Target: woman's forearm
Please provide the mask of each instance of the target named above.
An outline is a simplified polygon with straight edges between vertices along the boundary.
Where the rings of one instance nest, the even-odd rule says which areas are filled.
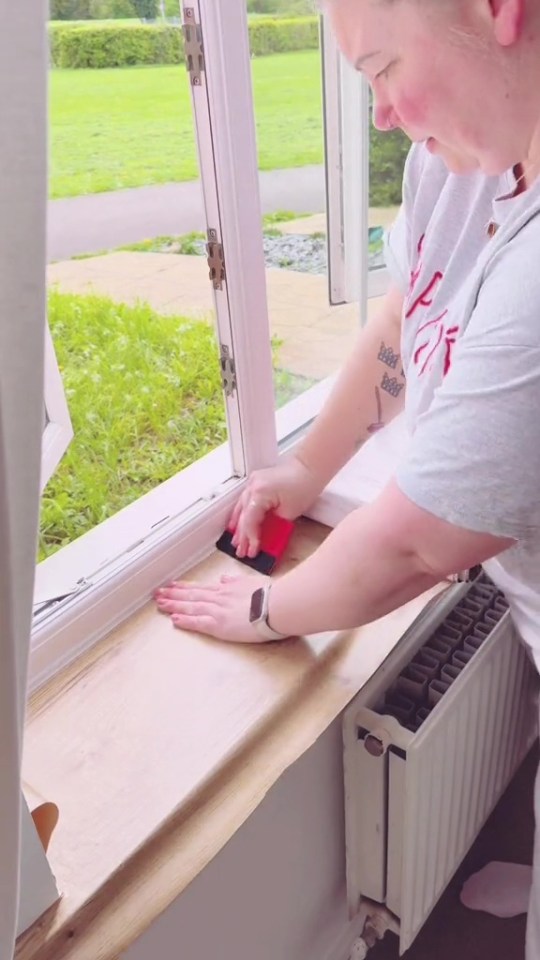
[[[394,418],[403,406],[405,382],[400,353],[400,335],[403,298],[394,288],[386,296],[379,313],[362,330],[351,356],[343,368],[323,409],[295,454],[325,486],[366,440]]]
[[[269,622],[274,629],[284,634],[301,635],[328,630],[349,629],[378,619],[459,571],[470,569],[514,546],[516,541],[509,538],[459,527],[418,506],[401,491],[396,481],[392,479],[375,501],[348,515],[312,555],[291,572],[276,580],[270,593]]]
[[[306,635],[311,633],[357,627],[377,619],[417,596],[440,581],[442,577],[429,569],[416,551],[395,541],[390,530],[385,531],[376,507],[369,505],[353,512],[334,530],[312,556],[291,572],[276,580],[272,587],[269,609],[269,621],[273,629],[292,635]]]

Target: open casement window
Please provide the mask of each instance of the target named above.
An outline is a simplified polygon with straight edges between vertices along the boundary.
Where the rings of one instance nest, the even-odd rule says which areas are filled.
[[[272,357],[268,323],[247,17],[244,0],[229,0],[226,7],[207,0],[193,0],[182,5],[188,78],[180,80],[190,85],[207,225],[208,280],[214,299],[215,362],[220,368],[228,440],[38,564],[35,593],[31,680],[34,687],[140,606],[159,583],[182,572],[212,550],[246,478],[254,469],[275,463],[278,454],[272,373]],[[99,458],[100,449],[91,452]]]
[[[345,59],[339,50],[326,17],[321,18],[321,34],[327,205],[328,283],[330,303],[335,306],[346,303],[358,304],[358,325],[367,322],[368,310],[376,309],[376,299],[383,296],[389,288],[390,276],[384,262],[383,232],[391,223],[398,209],[404,161],[408,146],[402,133],[382,134],[373,130],[371,114],[371,97],[367,81]],[[347,513],[361,504],[374,498],[393,473],[408,444],[403,417],[399,418],[371,438],[334,479],[312,510],[312,517],[334,527]],[[385,183],[386,166],[393,171],[393,183]],[[377,148],[371,151],[370,140]]]
[[[43,490],[66,450],[73,436],[71,421],[62,381],[49,328],[47,323],[45,334],[44,407],[44,423],[42,448],[41,490]]]
[[[328,203],[332,301],[346,305],[329,308],[326,277],[318,276],[318,298],[324,301],[320,337],[312,335],[309,298],[304,298],[301,281],[299,306],[288,309],[281,327],[269,313],[267,284],[274,283],[270,306],[286,302],[282,285],[288,282],[286,271],[265,272],[252,74],[258,62],[250,56],[246,0],[184,0],[182,9],[186,49],[187,81],[190,85],[206,214],[208,273],[214,299],[216,362],[220,364],[228,439],[39,564],[36,582],[31,677],[33,688],[139,608],[158,584],[181,574],[211,552],[250,473],[291,450],[318,413],[358,331],[368,295],[367,242],[368,191],[367,162],[369,100],[360,80],[339,58],[328,31],[323,32],[325,95],[320,128],[326,127]],[[358,500],[358,482],[342,473],[324,493],[310,515],[333,525]],[[278,383],[273,371],[276,343],[286,335],[291,317],[299,330],[297,311],[304,310],[303,339],[291,342],[284,374],[288,386],[291,372],[299,388],[286,403],[277,398]],[[308,347],[319,349],[313,369],[295,368],[292,360],[305,363]],[[345,304],[356,299],[361,309]],[[70,457],[77,441],[77,427]],[[318,69],[317,52],[312,63]]]
[[[380,174],[377,170],[378,158],[370,154],[371,108],[369,87],[365,78],[348,63],[340,52],[326,19],[321,17],[323,59],[323,83],[325,110],[325,142],[328,204],[327,208],[330,303],[358,302],[361,320],[365,321],[367,300],[385,294],[389,284],[389,274],[384,265],[383,246],[383,229],[388,225],[389,215],[386,209],[379,217],[377,206],[371,202],[380,198],[382,192],[375,193],[370,184]],[[377,135],[388,139],[388,134]]]

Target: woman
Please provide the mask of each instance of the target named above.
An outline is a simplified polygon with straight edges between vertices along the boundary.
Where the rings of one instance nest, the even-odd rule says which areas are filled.
[[[412,438],[408,455],[378,499],[347,517],[309,559],[254,597],[253,578],[229,579],[211,588],[177,584],[157,592],[158,605],[178,626],[234,641],[256,642],[268,638],[352,627],[376,619],[453,573],[480,563],[507,595],[519,631],[540,665],[540,5],[534,0],[328,0],[328,12],[344,55],[368,77],[374,95],[374,122],[381,131],[401,127],[414,142],[405,171],[403,208],[388,240],[388,257],[394,283],[377,318],[362,331],[355,351],[342,372],[330,400],[296,454],[285,464],[253,475],[233,514],[239,556],[257,554],[260,523],[268,508],[292,518],[303,512],[377,424],[376,388],[383,397],[383,422],[388,422],[403,407]],[[537,848],[535,884],[527,933],[527,960],[540,958],[540,852]]]

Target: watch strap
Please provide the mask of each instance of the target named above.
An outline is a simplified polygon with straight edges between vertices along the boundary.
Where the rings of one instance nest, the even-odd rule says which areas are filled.
[[[259,635],[268,640],[280,640],[285,639],[286,635],[273,630],[268,624],[266,620],[259,620],[254,625]]]
[[[253,623],[259,635],[268,640],[280,640],[285,639],[288,635],[273,630],[268,621],[269,617],[269,599],[271,588],[271,584],[267,584],[263,589],[264,590],[263,607],[260,618]]]

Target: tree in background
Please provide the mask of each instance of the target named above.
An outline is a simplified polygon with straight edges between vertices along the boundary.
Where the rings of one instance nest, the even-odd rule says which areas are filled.
[[[402,195],[402,179],[404,163],[411,145],[409,139],[399,130],[384,132],[378,131],[372,124],[370,128],[370,206],[393,206],[401,203]]]
[[[179,19],[181,15],[180,12],[180,5],[179,0],[163,0],[165,13],[166,18],[171,19]]]
[[[66,21],[73,20],[100,20],[137,18],[132,0],[50,0],[50,19]]]
[[[158,14],[177,21],[180,17],[180,0],[50,0],[50,19],[66,21],[73,20],[99,20],[139,18],[144,21],[157,19]],[[313,0],[247,0],[247,12],[271,16],[290,17],[314,14],[316,8]]]
[[[142,21],[154,20],[158,17],[158,0],[131,0],[136,14]]]
[[[89,0],[90,19],[95,20],[132,19],[137,17],[131,0]]]
[[[316,10],[314,0],[247,0],[247,7],[248,13],[255,13],[263,15],[287,17],[292,16],[313,15]]]
[[[50,20],[82,20],[91,18],[89,10],[90,4],[90,0],[50,0]]]

